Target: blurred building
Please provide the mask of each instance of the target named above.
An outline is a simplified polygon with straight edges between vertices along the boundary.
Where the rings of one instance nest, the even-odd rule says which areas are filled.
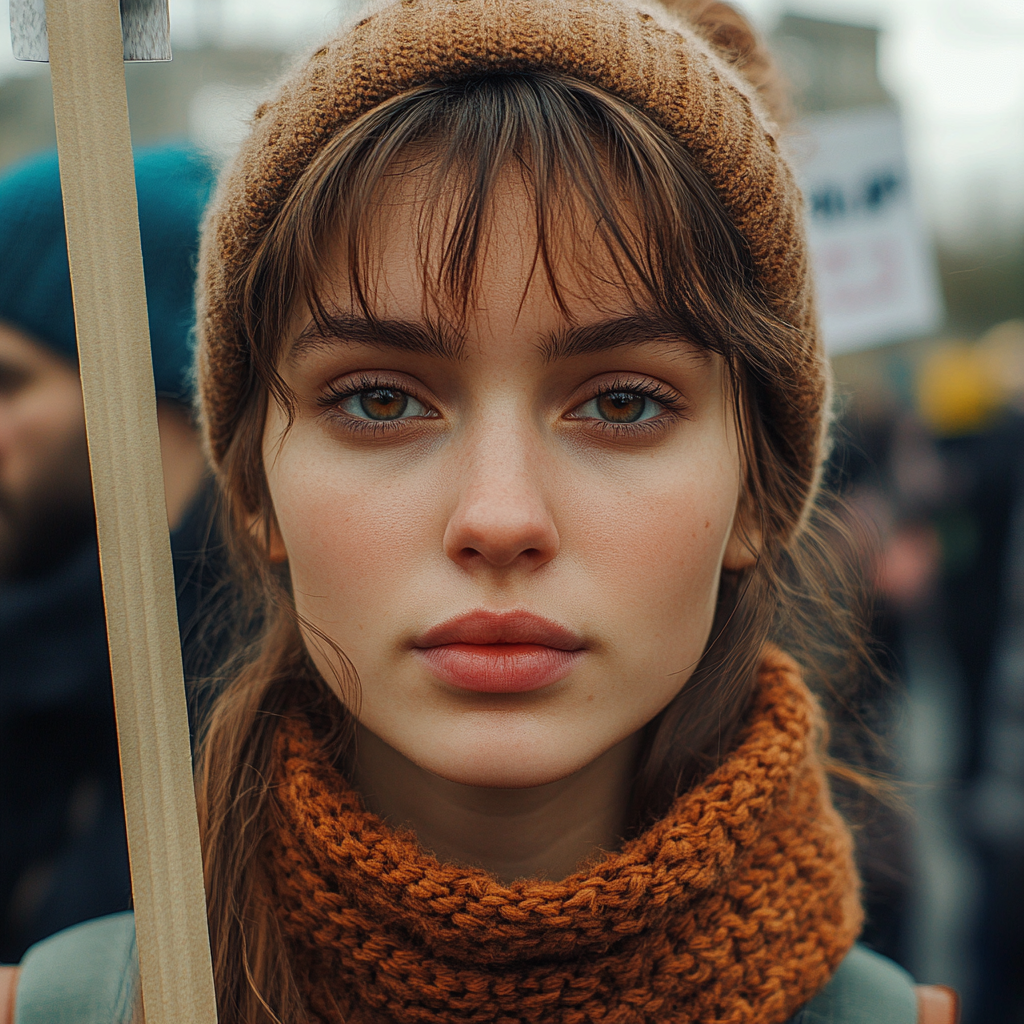
[[[787,14],[781,18],[772,38],[773,48],[789,81],[798,115],[862,107],[892,106],[893,101],[879,79],[877,71],[879,31],[872,27],[846,24]]]
[[[863,108],[894,106],[878,75],[879,30],[871,27],[819,20],[790,14],[781,18],[773,35],[772,43],[792,87],[798,115],[807,116]],[[948,330],[976,337],[1002,321],[1024,317],[1024,236],[1019,232],[1006,232],[1000,225],[978,222],[969,238],[944,238],[936,250]]]
[[[823,334],[827,350],[833,355],[932,333],[943,323],[944,311],[935,258],[923,216],[919,210],[906,158],[899,110],[877,78],[878,30],[788,15],[782,19],[774,42],[794,87],[797,116],[786,140],[806,198],[807,226]]]
[[[288,56],[283,51],[261,48],[218,48],[207,46],[195,50],[176,48],[172,62],[125,66],[133,140],[141,145],[169,138],[188,139],[216,156],[226,156],[245,133],[245,121],[268,86],[278,76]],[[49,72],[47,65],[39,65],[37,70],[0,81],[0,168],[30,154],[56,145]]]

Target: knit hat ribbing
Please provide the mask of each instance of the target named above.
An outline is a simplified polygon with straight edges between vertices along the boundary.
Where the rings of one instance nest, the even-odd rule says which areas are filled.
[[[139,150],[134,161],[155,381],[158,394],[189,403],[192,391],[195,260],[197,256],[200,219],[213,185],[214,173],[208,161],[196,151],[176,144]],[[0,318],[71,361],[78,359],[61,187],[57,155],[53,152],[30,158],[0,176],[0,251],[5,255],[0,280]]]
[[[285,80],[274,99],[258,108],[252,132],[219,185],[201,247],[198,308],[200,398],[208,449],[216,465],[223,460],[234,433],[238,403],[254,370],[241,326],[242,273],[303,171],[331,136],[380,103],[418,85],[495,71],[538,70],[571,76],[615,94],[653,119],[687,148],[749,246],[759,290],[774,316],[794,328],[791,350],[775,354],[782,371],[764,385],[767,415],[781,441],[781,453],[792,474],[792,493],[786,495],[790,529],[799,522],[813,493],[822,456],[827,394],[826,376],[815,323],[799,192],[776,144],[775,127],[755,90],[705,37],[716,33],[678,21],[665,8],[639,6],[628,0],[391,0],[325,44]],[[689,15],[725,5],[676,0],[675,9]]]

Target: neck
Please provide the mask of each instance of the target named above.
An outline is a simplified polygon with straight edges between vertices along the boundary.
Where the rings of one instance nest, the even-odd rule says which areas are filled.
[[[625,829],[639,735],[632,735],[571,776],[545,785],[523,789],[482,788],[451,782],[418,767],[367,729],[358,726],[353,780],[368,809],[394,826],[411,828],[421,845],[440,860],[479,866],[507,883],[519,878],[542,877],[554,881],[572,874],[581,862],[600,851],[617,849]]]

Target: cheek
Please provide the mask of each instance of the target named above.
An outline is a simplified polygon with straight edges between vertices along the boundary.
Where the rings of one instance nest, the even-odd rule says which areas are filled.
[[[580,536],[592,574],[620,600],[640,613],[672,615],[685,609],[713,611],[723,551],[732,527],[739,489],[727,459],[690,466],[657,466],[644,476],[634,475],[627,487],[599,489],[601,493],[576,501],[573,530]]]
[[[641,728],[683,688],[707,645],[716,610],[723,553],[732,528],[738,495],[738,469],[727,451],[703,459],[653,460],[648,472],[636,472],[618,487],[587,488],[588,499],[581,492],[572,519],[577,548],[589,581],[584,597],[587,612],[603,627],[606,685],[602,708],[610,730]]]
[[[331,633],[344,641],[347,629],[362,630],[366,621],[380,614],[379,604],[390,609],[395,593],[403,588],[430,535],[436,531],[430,498],[424,490],[408,486],[406,481],[380,471],[380,466],[370,460],[342,459],[325,447],[304,442],[297,429],[291,434],[276,459],[268,460],[268,481],[280,531],[287,551],[297,610],[315,620],[331,624]]]

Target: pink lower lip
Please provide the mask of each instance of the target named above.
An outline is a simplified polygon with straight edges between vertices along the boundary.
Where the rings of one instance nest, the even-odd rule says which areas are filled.
[[[415,653],[424,660],[439,679],[461,689],[487,693],[521,693],[543,688],[565,678],[583,655],[583,650],[564,650],[537,644],[523,643],[475,644],[454,643],[415,649]]]

